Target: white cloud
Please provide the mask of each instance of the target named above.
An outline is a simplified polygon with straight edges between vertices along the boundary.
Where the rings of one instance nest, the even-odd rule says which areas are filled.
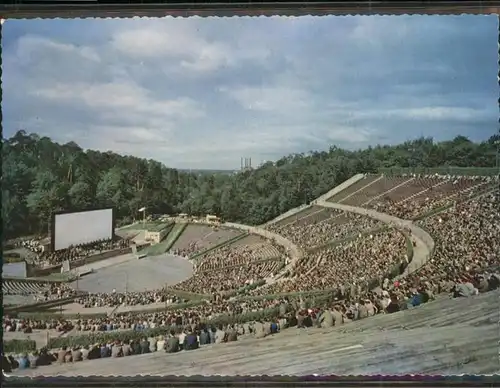
[[[477,109],[462,107],[451,107],[433,106],[435,107],[423,106],[425,107],[411,108],[406,108],[382,110],[366,110],[362,112],[356,113],[357,118],[376,118],[380,119],[382,118],[389,119],[394,118],[410,120],[452,121],[465,121],[481,119],[488,116],[491,113],[485,109]]]
[[[464,135],[484,137],[495,131],[498,116],[496,75],[497,22],[495,17],[435,18],[322,17],[276,18],[218,18],[52,21],[10,21],[3,26],[3,89],[4,134],[8,136],[20,128],[40,133],[59,141],[73,140],[87,148],[108,150],[161,160],[169,166],[199,168],[237,168],[241,156],[252,157],[255,161],[276,159],[286,154],[326,148],[333,144],[353,148],[380,142],[394,142],[421,135],[450,137],[461,131]]]
[[[297,89],[292,86],[286,87],[281,87],[264,86],[260,87],[241,87],[229,88],[223,87],[218,90],[227,94],[239,103],[245,109],[252,111],[256,111],[282,113],[290,113],[310,108],[312,100],[312,96],[310,96],[306,90]]]
[[[68,57],[72,56],[76,58],[79,57],[84,60],[100,63],[101,59],[98,52],[94,48],[88,47],[78,47],[72,44],[62,43],[50,40],[43,37],[30,35],[25,35],[18,40],[17,49],[15,53],[19,61],[26,63],[32,62],[33,58],[43,54],[48,51],[52,52],[56,52],[60,55]]]
[[[171,100],[165,99],[156,99],[145,89],[132,83],[106,83],[95,85],[89,84],[77,83],[75,84],[58,84],[54,85],[50,88],[33,91],[32,94],[49,99],[54,100],[58,103],[69,103],[84,104],[90,108],[106,111],[112,110],[124,115],[137,113],[147,115],[158,115],[165,118],[170,117],[180,117],[186,119],[204,117],[204,112],[196,102],[188,98],[180,98]]]
[[[257,47],[245,47],[237,45],[231,45],[224,42],[210,41],[200,35],[192,25],[186,25],[171,19],[172,24],[164,23],[155,23],[148,26],[141,26],[117,31],[111,38],[112,47],[130,57],[142,61],[149,59],[172,59],[177,61],[179,65],[178,70],[184,70],[197,73],[209,73],[225,67],[233,67],[244,61],[257,61],[264,62],[270,54],[267,50]]]

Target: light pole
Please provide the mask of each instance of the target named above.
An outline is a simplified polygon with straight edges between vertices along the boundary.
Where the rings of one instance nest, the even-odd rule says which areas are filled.
[[[143,225],[145,224],[146,216],[146,207],[141,207],[138,211],[138,212],[142,212],[143,218]]]
[[[414,145],[413,145],[408,149],[409,151],[411,156],[410,157],[410,161],[409,165],[410,175],[414,173],[415,173],[415,167],[416,163],[415,158],[416,149]]]
[[[496,145],[496,161],[495,166],[498,174],[500,175],[500,140],[496,140],[494,144]]]

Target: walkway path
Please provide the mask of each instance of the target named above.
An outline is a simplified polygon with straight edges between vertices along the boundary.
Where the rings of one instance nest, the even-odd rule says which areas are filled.
[[[405,276],[414,272],[421,268],[429,259],[434,249],[435,244],[433,239],[427,232],[410,221],[405,220],[383,213],[378,212],[374,210],[323,201],[319,201],[316,205],[320,206],[337,209],[368,216],[394,226],[395,227],[401,230],[410,230],[412,234],[412,239],[415,243],[413,251],[413,258],[411,262],[407,267],[401,276]]]

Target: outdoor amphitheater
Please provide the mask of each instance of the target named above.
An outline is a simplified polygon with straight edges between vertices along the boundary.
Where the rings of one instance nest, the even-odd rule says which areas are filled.
[[[162,222],[166,234],[156,243],[148,242],[146,224],[141,222],[115,230],[121,241],[121,254],[75,267],[70,261],[73,277],[41,276],[19,279],[3,276],[4,310],[4,349],[11,348],[13,353],[25,353],[23,342],[36,342],[35,357],[53,357],[47,366],[38,361],[37,368],[13,369],[13,376],[168,375],[455,374],[491,374],[500,372],[498,357],[498,326],[500,255],[500,196],[498,176],[358,174],[315,200],[256,227],[192,217],[174,217]],[[196,350],[164,351],[171,338],[193,336],[200,342]],[[150,351],[119,355],[136,340],[141,346],[146,338]],[[93,348],[110,348],[110,356],[89,358]],[[209,336],[212,327],[215,340],[203,343],[203,331]],[[46,294],[44,302],[35,301],[33,295]],[[8,348],[5,341],[19,341]]]

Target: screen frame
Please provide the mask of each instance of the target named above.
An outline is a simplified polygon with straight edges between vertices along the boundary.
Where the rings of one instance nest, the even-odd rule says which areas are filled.
[[[86,208],[70,209],[59,211],[52,212],[51,218],[50,233],[51,231],[50,240],[50,251],[55,253],[56,225],[56,216],[61,215],[75,213],[79,213],[96,211],[103,210],[111,210],[112,214],[112,240],[116,237],[115,229],[116,229],[116,207],[92,207]],[[57,251],[63,250],[68,248],[62,248]]]

